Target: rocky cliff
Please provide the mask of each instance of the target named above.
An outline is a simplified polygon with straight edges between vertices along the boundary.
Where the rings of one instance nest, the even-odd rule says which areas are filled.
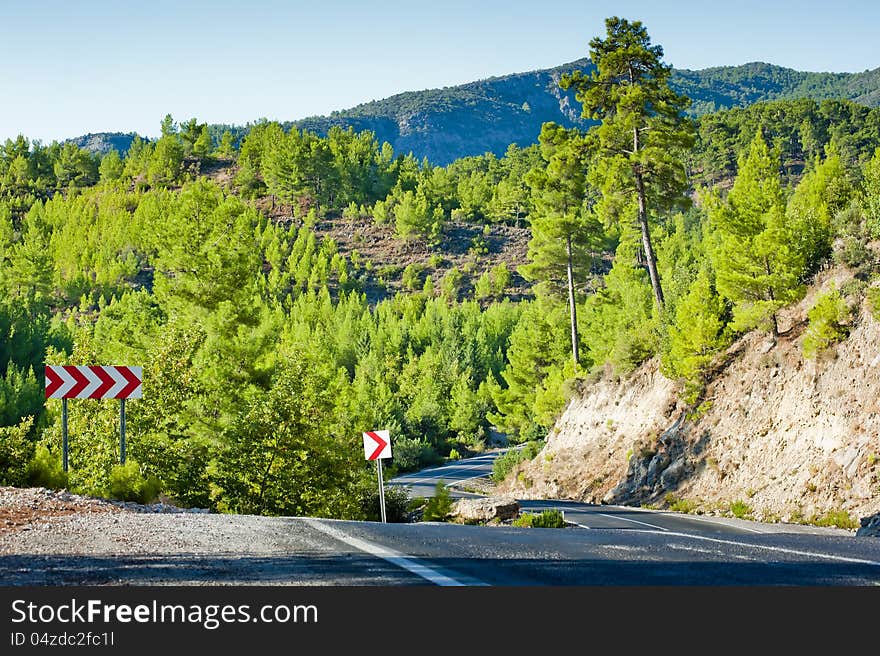
[[[696,512],[731,514],[767,521],[822,522],[854,528],[857,520],[880,513],[880,322],[873,318],[859,293],[849,338],[812,359],[803,358],[801,344],[807,311],[820,291],[852,284],[852,274],[842,270],[826,271],[805,299],[782,313],[780,328],[787,333],[776,340],[757,332],[745,335],[722,354],[701,401],[693,407],[682,403],[677,386],[658,371],[657,361],[649,361],[627,377],[604,376],[586,386],[572,399],[549,435],[544,449],[533,461],[523,464],[502,488],[520,497],[572,498],[592,502],[654,506]]]

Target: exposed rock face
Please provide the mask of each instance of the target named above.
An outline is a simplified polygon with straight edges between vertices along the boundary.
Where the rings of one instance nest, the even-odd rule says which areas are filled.
[[[746,335],[728,349],[697,408],[687,408],[679,401],[674,384],[659,373],[657,363],[651,360],[623,380],[608,376],[590,385],[569,404],[548,437],[544,451],[515,472],[499,489],[522,498],[570,498],[593,502],[666,505],[674,499],[685,499],[708,512],[724,509],[736,500],[746,505],[755,520],[804,521],[845,510],[853,521],[880,512],[880,355],[880,325],[863,306],[857,314],[849,337],[814,360],[804,360],[800,345],[806,314],[817,294],[835,284],[838,289],[852,276],[840,270],[825,273],[825,278],[801,303],[780,315],[781,330],[792,329],[768,347],[767,336],[757,333]]]
[[[870,517],[861,518],[861,525],[856,534],[857,536],[876,537],[880,537],[880,512]]]
[[[485,497],[472,499],[468,498],[456,501],[452,511],[452,516],[467,523],[480,523],[495,520],[501,521],[516,518],[520,508],[519,504],[515,499],[507,497]]]

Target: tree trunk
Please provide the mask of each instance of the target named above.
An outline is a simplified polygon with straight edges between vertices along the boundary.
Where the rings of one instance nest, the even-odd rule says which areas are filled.
[[[572,255],[572,242],[570,233],[567,237],[567,261],[566,265],[567,271],[568,293],[569,297],[572,349],[575,372],[577,370],[579,358],[578,343],[577,314],[574,289]]]
[[[638,221],[642,235],[642,243],[656,304],[658,311],[662,313],[664,306],[664,298],[657,268],[656,259],[651,242],[648,222],[646,192],[643,178],[637,164],[635,164],[634,173],[638,202]],[[633,151],[637,154],[640,148],[639,132],[638,128],[633,128]]]

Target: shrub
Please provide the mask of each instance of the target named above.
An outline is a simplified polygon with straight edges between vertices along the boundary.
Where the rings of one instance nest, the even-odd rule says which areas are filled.
[[[802,349],[805,357],[811,358],[835,343],[844,339],[848,333],[848,327],[843,324],[849,319],[850,310],[845,301],[837,290],[832,290],[819,296],[813,306],[808,312],[809,325],[802,340]]]
[[[400,472],[414,471],[424,466],[437,463],[440,459],[433,446],[425,440],[417,438],[411,438],[403,436],[397,439],[394,445],[393,462]]]
[[[451,513],[453,502],[448,489],[442,481],[438,481],[435,488],[435,495],[427,501],[423,513],[423,521],[445,521]]]
[[[114,465],[110,473],[108,489],[108,493],[111,498],[126,501],[133,501],[144,504],[154,501],[161,490],[161,482],[154,476],[144,477],[137,461],[130,459],[124,464]]]
[[[534,440],[526,443],[522,448],[511,449],[496,459],[493,465],[493,471],[491,477],[494,482],[502,482],[518,463],[533,459],[544,446],[544,440]]]
[[[407,265],[402,274],[402,283],[404,287],[410,290],[417,291],[422,286],[421,275],[424,270],[424,266],[416,263],[412,263]]]
[[[564,528],[566,525],[561,511],[554,509],[545,510],[540,513],[524,513],[512,522],[513,526],[531,528]]]
[[[678,498],[670,493],[666,495],[665,499],[668,505],[669,510],[676,512],[686,513],[688,514],[696,512],[697,505],[695,502],[687,499]]]
[[[811,523],[821,527],[836,527],[846,529],[858,529],[860,526],[860,522],[850,516],[848,512],[844,510],[831,510],[820,516],[815,516],[811,519]]]
[[[27,466],[27,478],[30,485],[54,489],[62,489],[68,487],[68,475],[64,472],[60,455],[52,454],[45,445],[41,445],[36,448],[34,457]]]
[[[867,289],[867,294],[868,306],[871,314],[874,319],[880,321],[880,287],[875,286]]]
[[[748,504],[740,500],[738,500],[731,503],[728,508],[729,512],[735,517],[741,519],[751,519],[752,514],[752,510]]]
[[[402,523],[407,521],[407,515],[412,509],[412,502],[408,489],[402,486],[385,486],[384,493],[386,516],[386,521],[390,523]],[[362,498],[362,506],[366,519],[370,521],[381,521],[381,514],[378,488],[374,479],[373,483]]]
[[[33,417],[25,417],[17,426],[0,427],[0,485],[22,486],[28,478],[28,464],[34,452],[33,444],[28,439],[28,434],[33,424]]]

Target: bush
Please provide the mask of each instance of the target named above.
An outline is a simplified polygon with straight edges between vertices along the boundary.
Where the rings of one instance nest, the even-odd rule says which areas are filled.
[[[143,504],[150,503],[155,500],[161,489],[161,482],[154,476],[144,477],[136,460],[130,459],[123,465],[114,465],[110,473],[108,491],[110,497],[116,499],[124,501],[133,501]]]
[[[385,486],[384,493],[386,516],[386,521],[390,523],[402,523],[407,521],[407,516],[412,506],[412,500],[408,489],[402,486]],[[381,521],[381,514],[378,487],[375,480],[362,498],[362,505],[365,517],[369,521]]]
[[[730,503],[728,510],[735,517],[741,519],[752,519],[752,510],[748,504],[740,500]]]
[[[561,511],[555,509],[551,509],[536,513],[525,513],[513,521],[513,525],[518,527],[535,528],[564,528],[566,525]]]
[[[868,305],[871,315],[874,319],[880,321],[880,287],[874,287],[868,288],[866,295],[867,295]]]
[[[392,461],[400,472],[414,471],[422,467],[440,462],[440,458],[436,451],[427,441],[416,438],[409,438],[404,436],[399,438],[395,441]]]
[[[802,349],[805,357],[811,358],[835,343],[844,339],[848,333],[848,327],[843,324],[849,319],[850,310],[845,301],[837,290],[832,290],[826,293],[819,295],[814,305],[808,312],[809,325],[802,340]]]
[[[814,524],[821,527],[836,527],[846,529],[858,529],[861,523],[856,519],[852,518],[846,510],[831,510],[820,516],[813,517],[810,523]]]
[[[422,521],[445,521],[451,513],[453,503],[448,488],[444,485],[442,481],[438,481],[435,488],[435,495],[427,501],[423,513]]]
[[[68,475],[64,472],[60,455],[53,455],[46,446],[41,445],[36,448],[34,457],[27,466],[27,478],[30,485],[54,489],[65,489],[68,485]]]
[[[421,275],[424,270],[424,266],[416,263],[411,263],[403,270],[402,279],[402,283],[405,288],[410,290],[417,291],[422,286]]]
[[[495,460],[493,465],[492,480],[496,482],[502,482],[518,463],[533,459],[544,446],[544,440],[534,440],[527,443],[521,448],[511,449]]]
[[[28,464],[34,452],[33,443],[27,438],[33,424],[33,417],[25,417],[17,426],[0,427],[0,485],[20,486],[26,483],[28,476]]]

